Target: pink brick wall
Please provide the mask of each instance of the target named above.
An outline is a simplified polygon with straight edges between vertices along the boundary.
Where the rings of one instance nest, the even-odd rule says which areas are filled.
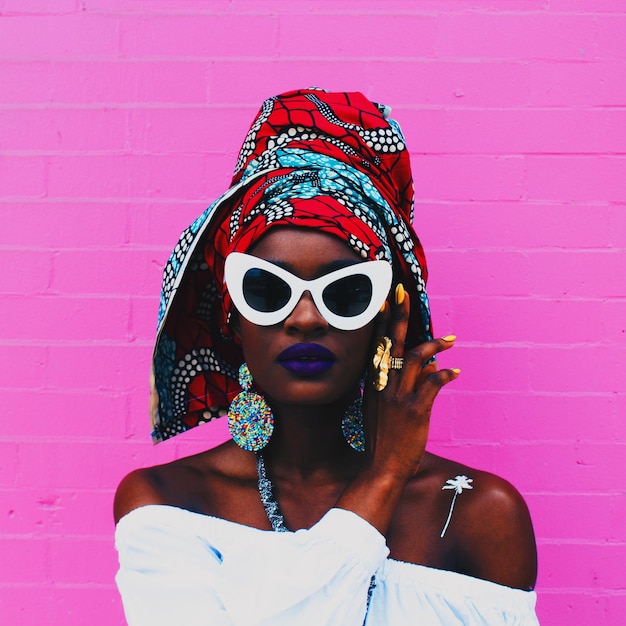
[[[540,552],[539,613],[545,625],[623,624],[626,607],[626,502],[624,484],[626,449],[626,341],[626,1],[620,0],[113,0],[0,0],[0,400],[0,622],[10,624],[118,625],[124,622],[113,580],[117,562],[112,543],[111,498],[118,480],[133,467],[160,462],[216,443],[224,437],[224,424],[207,427],[155,448],[148,442],[147,383],[161,269],[178,234],[227,184],[238,146],[263,97],[308,84],[358,91],[393,105],[413,151],[417,201],[417,226],[429,254],[434,315],[437,331],[459,335],[458,346],[441,360],[464,369],[461,378],[442,395],[434,420],[431,449],[505,475],[521,488],[533,512]]]

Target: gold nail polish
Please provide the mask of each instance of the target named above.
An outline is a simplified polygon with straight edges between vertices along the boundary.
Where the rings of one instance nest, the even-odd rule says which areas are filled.
[[[403,286],[400,282],[398,284],[395,291],[395,301],[397,305],[401,305],[404,301],[405,297],[405,291]]]
[[[457,339],[456,335],[449,335],[442,338],[442,339],[447,342],[453,342]]]
[[[379,311],[379,313],[384,313],[386,309],[387,305],[387,304],[386,300],[382,305]]]
[[[461,370],[458,368],[452,368],[451,371],[455,374],[457,375],[461,373]]]

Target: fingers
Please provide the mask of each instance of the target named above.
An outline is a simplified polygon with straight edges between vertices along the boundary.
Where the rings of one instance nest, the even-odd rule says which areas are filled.
[[[460,371],[449,369],[437,370],[437,365],[432,359],[436,354],[449,349],[454,345],[455,336],[450,335],[443,338],[434,339],[419,345],[406,354],[401,376],[398,383],[398,390],[403,393],[409,393],[428,380],[432,382],[437,381],[441,387],[457,377]]]
[[[404,348],[408,327],[410,311],[410,299],[408,295],[405,291],[402,284],[398,283],[394,293],[393,302],[391,308],[389,336],[392,342],[391,354],[395,357],[403,357]]]

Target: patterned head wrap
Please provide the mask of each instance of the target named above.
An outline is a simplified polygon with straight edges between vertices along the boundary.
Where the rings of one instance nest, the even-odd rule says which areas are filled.
[[[385,259],[394,265],[394,282],[401,281],[412,299],[407,345],[412,346],[432,338],[429,307],[425,288],[426,264],[422,247],[412,227],[413,189],[409,158],[399,125],[388,117],[389,108],[369,102],[361,93],[329,93],[315,88],[290,92],[265,100],[242,146],[231,187],[183,232],[165,267],[153,364],[151,415],[155,443],[226,414],[229,403],[240,390],[236,376],[243,359],[242,350],[227,324],[233,306],[223,284],[224,259],[232,251],[246,252],[269,229],[279,225],[316,228],[340,238],[366,260]]]

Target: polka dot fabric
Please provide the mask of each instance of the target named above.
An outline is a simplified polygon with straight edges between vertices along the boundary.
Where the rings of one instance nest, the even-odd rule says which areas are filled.
[[[315,88],[286,93],[266,100],[243,142],[230,189],[210,206],[182,234],[164,270],[156,344],[154,352],[151,415],[154,442],[162,441],[197,425],[226,415],[231,401],[241,390],[236,374],[243,361],[242,351],[228,325],[233,306],[223,284],[224,259],[231,251],[245,252],[270,229],[280,225],[315,228],[340,238],[365,260],[386,259],[394,266],[394,282],[402,282],[411,297],[412,308],[407,343],[408,347],[432,338],[429,304],[425,289],[426,264],[421,244],[413,229],[413,189],[409,158],[399,125],[388,117],[389,108],[370,102],[360,93],[329,93]]]

